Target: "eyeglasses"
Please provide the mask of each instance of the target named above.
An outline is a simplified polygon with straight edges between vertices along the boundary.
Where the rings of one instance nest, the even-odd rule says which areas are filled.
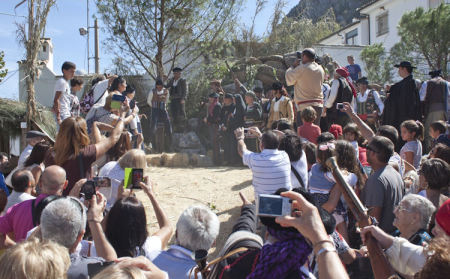
[[[371,147],[369,146],[368,145],[366,149],[375,153],[378,153],[378,151],[377,151]]]

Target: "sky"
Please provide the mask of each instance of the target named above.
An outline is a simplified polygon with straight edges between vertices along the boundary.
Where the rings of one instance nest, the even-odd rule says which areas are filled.
[[[51,10],[47,20],[47,24],[44,36],[52,39],[54,54],[54,71],[59,74],[60,65],[65,61],[69,60],[73,62],[77,65],[77,69],[81,69],[87,72],[87,48],[86,37],[80,36],[79,31],[80,26],[86,28],[87,0],[57,0],[57,6]],[[0,83],[0,98],[18,99],[18,66],[17,61],[24,59],[25,55],[25,49],[16,41],[16,22],[20,23],[25,21],[26,10],[26,3],[14,10],[15,5],[22,1],[16,0],[1,0],[0,11],[0,51],[4,51],[5,55],[6,68],[8,69],[8,74],[4,80]],[[268,0],[268,2],[257,18],[255,26],[255,34],[262,36],[267,30],[267,26],[275,6],[276,0]],[[255,10],[255,0],[244,0],[244,5],[239,16],[239,24],[244,24],[248,26],[251,24],[251,18]],[[99,34],[100,46],[100,72],[111,66],[111,60],[114,58],[103,47],[101,43],[106,37],[100,30]],[[90,20],[90,26],[94,26],[92,16],[96,13],[95,0],[90,0],[89,8]],[[285,14],[300,1],[298,0],[289,0],[284,10]],[[92,32],[90,40],[90,56],[93,56],[94,48],[94,37]],[[94,72],[94,60],[90,59],[90,72]],[[102,27],[102,23],[99,19],[99,26]]]

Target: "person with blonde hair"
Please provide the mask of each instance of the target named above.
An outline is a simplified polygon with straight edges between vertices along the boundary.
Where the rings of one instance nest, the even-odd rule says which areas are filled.
[[[122,182],[124,178],[125,172],[125,168],[136,168],[145,169],[147,166],[145,155],[145,152],[139,149],[131,149],[121,156],[118,161],[112,161],[107,163],[100,169],[99,176],[105,176],[111,178],[111,196],[107,198],[107,207],[110,208],[115,202],[118,196],[119,187]]]
[[[91,167],[92,163],[105,154],[109,149],[115,145],[119,138],[124,127],[123,119],[119,119],[115,127],[112,131],[110,136],[94,144],[91,145],[88,134],[86,121],[80,117],[69,117],[62,122],[56,138],[54,149],[46,159],[44,164],[47,166],[52,165],[58,165],[65,169],[67,174],[68,186],[64,190],[63,195],[68,195],[76,182],[83,178],[91,178]]]
[[[16,245],[10,249],[0,257],[0,278],[5,279],[58,279],[65,278],[70,265],[70,257],[66,248],[52,241],[40,241],[36,238],[31,238],[29,240]]]
[[[141,256],[136,258],[124,258],[118,259],[118,263],[110,266],[105,269],[92,278],[95,279],[168,279],[167,273],[161,270],[145,257]]]

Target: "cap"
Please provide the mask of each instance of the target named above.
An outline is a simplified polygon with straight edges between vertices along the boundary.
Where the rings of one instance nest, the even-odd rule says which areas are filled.
[[[307,48],[303,50],[302,53],[302,54],[306,54],[305,53],[310,55],[311,57],[315,57],[316,53],[314,49],[312,48]]]
[[[32,138],[40,137],[44,137],[48,136],[46,134],[39,131],[33,130],[31,130],[27,132],[26,137],[27,139]]]
[[[430,71],[428,74],[433,78],[441,75],[442,71],[441,69],[437,69],[439,70]]]
[[[182,72],[182,69],[179,67],[175,67],[175,69],[174,67],[172,71],[175,72]]]
[[[449,199],[445,202],[444,202],[438,210],[435,216],[436,221],[439,225],[446,233],[449,237],[450,235],[450,199]]]
[[[245,95],[245,96],[249,96],[253,98],[254,99],[256,99],[256,94],[252,91],[247,91]]]
[[[415,66],[411,66],[413,65],[408,61],[403,61],[399,64],[394,65],[394,67],[399,68],[399,67],[412,68],[416,68]]]
[[[224,97],[226,99],[232,99],[233,97],[233,95],[229,93],[226,93]]]
[[[272,85],[272,89],[275,90],[281,90],[283,86],[281,82],[274,82]]]
[[[210,94],[209,93],[209,98],[219,98],[219,94],[214,92]]]
[[[336,73],[343,77],[347,77],[349,76],[349,72],[348,71],[345,67],[341,67],[341,68],[336,69]]]
[[[364,84],[368,85],[369,83],[367,79],[367,77],[362,77],[358,79],[356,83],[359,84]]]
[[[341,137],[343,134],[342,130],[342,126],[341,126],[337,124],[332,124],[329,129],[329,132],[332,133],[335,137],[335,139],[338,139],[340,135]]]

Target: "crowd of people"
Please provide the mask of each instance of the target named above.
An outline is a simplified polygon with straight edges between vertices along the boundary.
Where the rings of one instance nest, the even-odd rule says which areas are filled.
[[[450,198],[450,138],[447,128],[448,83],[435,70],[430,80],[419,86],[412,76],[413,67],[408,61],[395,65],[402,80],[379,93],[372,88],[351,56],[347,67],[339,67],[327,85],[325,72],[312,49],[305,49],[286,72],[286,86],[294,86],[292,95],[282,82],[275,82],[265,95],[263,88],[248,89],[236,78],[234,92],[224,92],[219,79],[211,81],[211,92],[203,120],[208,129],[215,164],[246,165],[251,170],[255,201],[264,194],[286,197],[291,200],[292,211],[290,215],[275,217],[259,216],[257,206],[241,193],[241,213],[223,247],[217,247],[220,257],[207,261],[205,252],[213,246],[221,231],[218,216],[206,205],[193,205],[184,210],[173,227],[163,209],[165,201],[159,201],[154,191],[154,182],[148,176],[139,111],[134,90],[122,76],[93,79],[91,90],[79,101],[76,95],[84,82],[74,77],[75,65],[66,61],[62,67],[63,76],[55,86],[54,110],[58,131],[54,144],[50,143],[45,133],[34,131],[27,132],[27,145],[19,157],[18,165],[5,179],[3,174],[9,158],[7,154],[0,153],[0,197],[0,225],[0,278],[288,278],[372,278],[373,274],[366,246],[370,234],[383,250],[393,272],[403,278],[445,278],[450,270]],[[181,68],[175,68],[171,79],[164,77],[155,81],[155,88],[148,93],[147,103],[152,108],[150,117],[152,141],[156,141],[156,130],[162,127],[169,146],[173,130],[185,130],[185,101],[187,97],[187,81],[181,77]],[[372,225],[362,227],[343,194],[342,184],[352,189],[372,219]],[[142,190],[150,201],[158,224],[151,236],[148,231],[148,212],[134,194],[134,188]],[[344,180],[338,182],[329,160],[335,159]],[[143,179],[130,178],[130,170],[144,170]]]

